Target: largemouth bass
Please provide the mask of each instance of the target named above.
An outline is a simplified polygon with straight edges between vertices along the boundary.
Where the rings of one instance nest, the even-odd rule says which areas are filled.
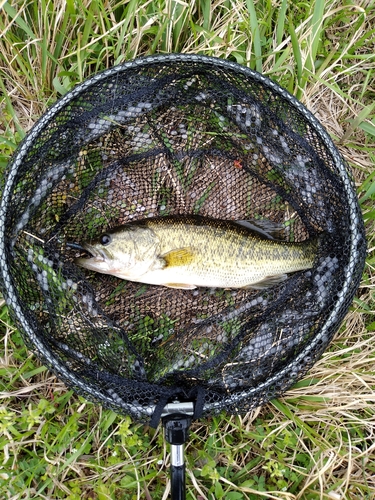
[[[318,240],[314,238],[298,243],[293,243],[271,239],[261,231],[254,230],[233,221],[224,221],[201,216],[191,215],[149,218],[132,222],[102,235],[95,243],[84,243],[83,248],[91,254],[92,258],[80,258],[76,260],[77,264],[87,269],[116,276],[123,279],[150,284],[185,289],[193,289],[197,287],[241,288],[265,288],[285,279],[287,273],[312,268],[317,251]]]

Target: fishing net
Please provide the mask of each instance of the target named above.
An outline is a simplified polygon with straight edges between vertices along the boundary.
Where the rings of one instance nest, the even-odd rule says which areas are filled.
[[[8,168],[1,205],[0,224],[1,286],[14,320],[29,346],[67,385],[87,398],[139,420],[157,422],[167,403],[194,403],[196,416],[212,414],[224,409],[231,413],[246,412],[281,394],[305,374],[326,348],[346,314],[360,281],[365,257],[364,228],[350,172],[322,126],[295,98],[266,78],[246,68],[220,59],[189,55],[168,55],[140,59],[102,72],[72,90],[43,115],[19,147]],[[146,217],[195,214],[228,220],[271,221],[279,226],[277,239],[298,242],[320,235],[320,246],[312,269],[291,274],[286,281],[269,288],[258,290],[198,288],[194,290],[181,290],[132,282],[82,269],[74,263],[80,252],[68,243],[90,241],[113,227]]]

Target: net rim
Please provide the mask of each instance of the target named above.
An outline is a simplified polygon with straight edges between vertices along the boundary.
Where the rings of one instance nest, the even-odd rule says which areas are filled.
[[[130,69],[160,64],[187,63],[202,63],[209,67],[219,68],[239,73],[268,87],[272,92],[280,95],[293,107],[299,110],[310,124],[330,153],[341,178],[349,180],[344,185],[348,201],[348,209],[351,223],[350,228],[351,243],[350,252],[351,256],[356,256],[356,245],[360,238],[363,221],[360,220],[356,195],[344,161],[326,130],[313,114],[289,92],[265,76],[251,69],[234,62],[215,57],[192,54],[165,54],[142,57],[124,63],[101,72],[89,78],[75,87],[61,98],[45,112],[28,133],[19,146],[8,166],[8,175],[4,185],[0,206],[0,256],[6,256],[5,223],[9,201],[18,169],[30,148],[42,130],[70,101],[86,91],[91,86],[116,74],[120,74]],[[35,347],[36,351],[59,373],[76,387],[105,403],[117,406],[116,399],[110,398],[82,381],[73,373],[66,369],[56,356],[52,356],[34,332],[32,327],[23,313],[12,283],[10,270],[6,260],[1,268],[1,279],[3,286],[6,291],[5,296],[7,303],[11,306],[27,336]],[[354,268],[358,263],[358,259],[352,258],[346,269],[344,284],[337,296],[335,306],[319,333],[299,355],[274,375],[254,388],[243,391],[235,391],[219,403],[204,404],[204,412],[210,411],[218,405],[223,407],[233,404],[258,392],[274,384],[290,371],[290,367],[299,363],[304,364],[304,360],[310,351],[329,335],[329,331],[350,289],[351,277]],[[152,408],[149,405],[139,408],[140,412],[152,413]]]

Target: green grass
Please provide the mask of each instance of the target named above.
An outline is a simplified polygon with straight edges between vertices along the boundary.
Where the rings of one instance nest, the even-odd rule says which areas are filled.
[[[294,94],[315,113],[332,136],[352,168],[366,225],[369,252],[361,286],[353,305],[333,343],[307,376],[281,398],[243,417],[223,415],[194,423],[186,450],[188,499],[210,499],[255,500],[261,498],[317,500],[322,499],[370,499],[375,497],[374,435],[375,427],[374,388],[375,268],[375,154],[374,64],[375,60],[375,1],[341,2],[337,0],[301,2],[247,0],[235,2],[220,0],[214,3],[203,0],[195,2],[73,0],[4,2],[0,0],[0,169],[1,174],[16,146],[39,116],[60,96],[91,74],[137,56],[154,53],[187,52],[218,56],[242,63],[271,77]],[[4,301],[0,297],[0,330],[2,342],[0,352],[0,497],[11,499],[164,499],[168,488],[168,451],[160,428],[156,431],[87,402],[70,391],[43,367],[25,347],[18,332],[12,327]]]

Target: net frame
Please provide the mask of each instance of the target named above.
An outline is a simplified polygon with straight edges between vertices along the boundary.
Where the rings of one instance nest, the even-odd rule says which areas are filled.
[[[0,249],[1,285],[8,304],[29,346],[33,348],[44,363],[69,385],[89,399],[99,402],[121,413],[130,413],[135,418],[141,420],[154,416],[153,422],[157,421],[169,402],[180,399],[178,392],[167,387],[158,387],[159,395],[154,405],[145,405],[141,404],[137,407],[132,401],[130,408],[115,391],[101,390],[70,370],[65,363],[50,350],[28,319],[13,282],[8,260],[11,249],[6,229],[11,197],[22,162],[45,128],[72,100],[85,93],[92,86],[114,77],[119,78],[129,70],[166,64],[171,65],[176,63],[193,64],[201,64],[207,68],[219,68],[224,71],[232,71],[266,87],[274,94],[280,96],[302,115],[316,133],[331,156],[334,168],[340,175],[348,202],[347,213],[350,224],[349,231],[350,237],[349,264],[344,271],[343,285],[337,295],[335,304],[320,331],[293,360],[266,380],[255,387],[235,390],[216,400],[205,401],[199,384],[183,398],[183,406],[191,411],[190,399],[198,409],[195,413],[195,417],[216,413],[224,408],[233,411],[246,399],[255,407],[266,402],[264,394],[280,395],[309,369],[326,348],[342,320],[342,311],[348,307],[348,297],[352,298],[359,284],[359,275],[364,266],[365,250],[364,227],[352,179],[346,164],[326,131],[314,115],[305,108],[297,99],[268,78],[250,69],[232,62],[210,57],[195,55],[174,54],[152,56],[128,62],[95,75],[76,87],[53,105],[34,126],[23,141],[9,164],[7,178],[3,188],[0,210]],[[290,375],[297,372],[298,378]]]

